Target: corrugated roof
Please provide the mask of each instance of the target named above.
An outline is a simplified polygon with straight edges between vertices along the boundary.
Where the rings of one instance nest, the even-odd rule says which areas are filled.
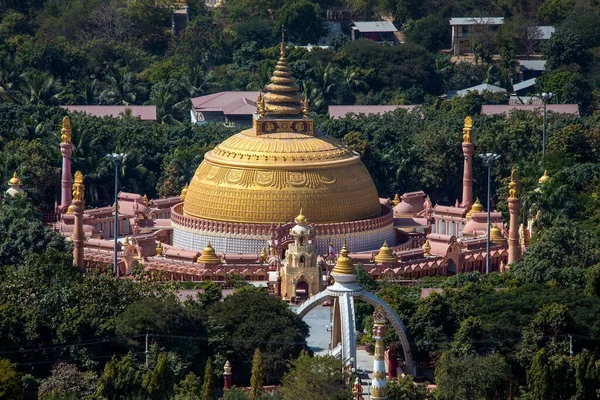
[[[131,115],[142,120],[157,120],[156,106],[152,105],[142,106],[136,106],[92,105],[64,105],[60,107],[71,112],[79,112],[98,117],[119,117],[124,115],[131,110]]]
[[[259,91],[226,91],[198,97],[192,99],[192,105],[194,110],[198,112],[205,112],[209,111],[216,112],[222,112],[227,115],[235,114],[240,115],[246,115],[253,114],[255,110],[255,103],[259,93]]]
[[[545,69],[546,60],[519,60],[519,65],[521,70],[523,70],[544,71]]]
[[[336,119],[340,118],[344,118],[346,115],[351,113],[356,115],[361,114],[369,115],[376,114],[382,114],[393,111],[400,108],[406,110],[409,112],[417,105],[338,105],[336,106],[328,106],[328,112],[329,116]]]
[[[529,104],[525,105],[512,105],[482,105],[481,114],[484,115],[495,115],[504,114],[508,116],[511,111],[520,110],[533,111],[541,113],[543,109],[542,105],[533,105]],[[578,105],[576,104],[547,104],[546,108],[548,112],[567,114],[578,116],[580,115]]]
[[[388,21],[369,21],[367,22],[364,21],[360,22],[353,22],[355,28],[361,32],[397,32],[398,30],[392,22]]]
[[[472,87],[461,90],[456,91],[456,95],[461,97],[467,95],[469,91],[470,92],[473,91],[481,94],[485,91],[494,92],[507,92],[507,90],[503,88],[485,83],[483,84],[477,85]]]
[[[534,86],[536,82],[536,78],[531,78],[533,79],[526,80],[513,85],[513,91],[516,92],[523,89],[529,88]]]
[[[504,21],[504,17],[456,17],[449,20],[451,26],[458,25],[502,25]]]

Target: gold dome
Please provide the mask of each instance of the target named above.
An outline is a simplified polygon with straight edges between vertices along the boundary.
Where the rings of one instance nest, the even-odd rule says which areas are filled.
[[[544,170],[543,176],[539,178],[538,183],[543,184],[547,183],[550,179],[549,175],[547,174],[547,170]]]
[[[501,230],[500,229],[497,225],[498,224],[494,223],[490,230],[490,241],[493,243],[498,244],[502,244],[506,242],[506,240],[502,234]]]
[[[188,187],[183,206],[184,216],[220,221],[244,223],[281,223],[288,220],[302,207],[313,223],[347,222],[375,217],[381,213],[379,197],[369,173],[361,161],[360,156],[336,139],[314,130],[314,120],[302,114],[302,102],[285,63],[284,50],[278,66],[262,102],[266,108],[266,114],[262,110],[253,116],[253,127],[230,137],[205,154],[204,160],[198,168]],[[276,102],[277,96],[287,96],[285,102]],[[297,117],[290,117],[292,104]]]
[[[216,254],[214,249],[209,242],[206,247],[202,250],[201,256],[197,259],[197,262],[206,264],[210,265],[219,264],[222,262]]]
[[[396,262],[397,258],[395,254],[393,253],[388,244],[386,240],[383,245],[380,249],[379,252],[375,258],[375,262],[378,264],[388,263],[392,263]]]
[[[17,173],[16,171],[15,171],[12,178],[9,181],[9,185],[21,185],[21,180],[18,178]]]
[[[337,274],[352,275],[356,275],[357,272],[353,264],[353,260],[348,256],[349,253],[346,245],[346,241],[345,239],[342,248],[337,258],[335,267],[333,268],[332,273]]]
[[[300,213],[296,216],[295,221],[298,224],[302,224],[306,223],[307,219],[306,218],[303,214],[303,210],[301,209],[300,208]]]

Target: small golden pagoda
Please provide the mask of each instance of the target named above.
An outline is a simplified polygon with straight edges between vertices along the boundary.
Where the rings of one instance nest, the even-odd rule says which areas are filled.
[[[476,200],[474,204],[472,205],[470,210],[466,215],[467,220],[471,219],[473,213],[477,213],[485,211],[484,210],[483,206],[480,201],[479,198],[476,198]]]
[[[427,257],[431,256],[431,246],[429,240],[426,240],[422,248],[424,251],[424,256]]]
[[[336,260],[336,264],[332,271],[333,274],[356,275],[357,273],[356,269],[354,266],[353,261],[349,256],[349,254],[346,243],[346,240],[344,239],[343,245],[339,255]]]
[[[495,244],[502,244],[506,243],[506,240],[502,234],[501,229],[496,225],[498,224],[494,223],[490,230],[490,241]]]
[[[544,170],[544,171],[543,175],[539,178],[538,183],[543,184],[547,183],[550,179],[549,175],[547,174],[547,170]]]
[[[197,260],[198,263],[203,263],[207,265],[217,265],[221,263],[221,262],[220,258],[216,255],[216,253],[214,249],[209,242],[205,248],[202,251],[201,255]]]
[[[383,245],[380,249],[378,254],[377,255],[374,259],[377,264],[390,263],[395,263],[397,260],[397,256],[393,253],[388,244],[386,240]]]

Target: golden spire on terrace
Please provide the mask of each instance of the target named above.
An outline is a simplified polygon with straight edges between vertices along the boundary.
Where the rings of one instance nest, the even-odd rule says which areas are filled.
[[[295,84],[296,79],[292,77],[291,70],[287,62],[285,50],[284,30],[282,28],[282,40],[281,44],[280,57],[276,65],[273,75],[270,79],[271,83],[266,86],[267,93],[263,96],[266,114],[279,116],[303,114],[303,97],[298,93],[299,89]]]
[[[349,254],[346,243],[346,239],[344,239],[343,245],[340,253],[337,258],[335,267],[333,268],[332,273],[342,274],[347,275],[356,275],[357,272],[353,264],[353,260],[349,256]]]
[[[61,142],[65,144],[67,144],[71,143],[72,137],[72,133],[70,117],[66,116],[63,119],[62,123],[61,136]]]
[[[9,185],[21,185],[21,180],[19,179],[16,171],[15,170],[13,176],[9,181]]]
[[[512,199],[518,199],[519,195],[519,190],[518,186],[520,182],[519,180],[518,171],[513,167],[511,171],[511,173],[509,185],[509,198]]]

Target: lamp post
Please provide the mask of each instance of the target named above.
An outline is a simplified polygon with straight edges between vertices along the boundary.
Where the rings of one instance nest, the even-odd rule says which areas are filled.
[[[479,157],[486,163],[488,168],[487,187],[487,229],[486,252],[486,274],[490,274],[490,229],[491,231],[490,215],[491,209],[490,211],[491,183],[491,166],[494,161],[500,158],[500,155],[492,153],[487,153],[485,154],[480,154]]]
[[[553,97],[553,93],[549,92],[550,93],[544,92],[540,94],[539,93],[534,96],[537,97],[542,100],[543,106],[543,156],[545,159],[546,151],[546,146],[547,118],[547,104]]]
[[[114,198],[114,259],[113,272],[116,278],[118,276],[118,247],[117,249],[118,243],[118,171],[120,166],[125,158],[126,158],[127,154],[123,153],[113,153],[106,156],[106,157],[113,162],[115,168],[114,171],[114,181],[115,185]]]

